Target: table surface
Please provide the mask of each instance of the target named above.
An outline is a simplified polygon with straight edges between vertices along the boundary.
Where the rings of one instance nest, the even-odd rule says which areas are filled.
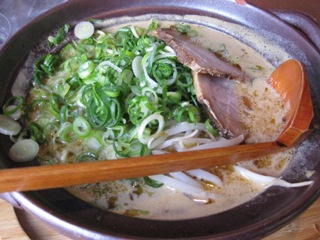
[[[15,211],[11,205],[0,199],[0,240],[20,240],[35,239],[58,240],[63,240],[68,239],[49,228],[31,215],[27,213],[19,211]],[[314,203],[301,215],[293,221],[276,232],[265,238],[265,240],[285,240],[289,239],[294,240],[304,240],[309,239],[315,240],[320,239],[320,199],[319,199]],[[296,11],[308,14],[314,18],[320,24],[320,0],[314,0],[303,1],[299,0],[285,0],[281,1],[277,0],[247,0],[248,3],[252,3],[262,8],[273,10],[277,10]],[[35,0],[27,0],[23,1],[11,0],[3,0],[0,4],[0,14],[3,10],[1,7],[10,5],[11,7],[15,4],[19,3],[28,4],[32,3],[34,6]],[[48,6],[54,1],[45,1],[49,3],[49,5],[44,5],[42,0],[42,11],[51,6]],[[11,19],[15,17],[15,15],[11,15]],[[56,0],[62,2],[65,0]],[[18,222],[17,216],[19,216],[19,220]]]

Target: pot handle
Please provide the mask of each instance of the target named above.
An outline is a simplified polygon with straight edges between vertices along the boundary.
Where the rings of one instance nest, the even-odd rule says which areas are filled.
[[[11,193],[0,193],[0,198],[1,198],[9,203],[15,208],[17,208],[22,209],[22,208],[21,204],[17,201]]]
[[[313,18],[305,14],[296,12],[278,11],[274,11],[272,12],[284,21],[292,25],[297,28],[305,34],[313,43],[320,51],[320,27],[315,21]]]

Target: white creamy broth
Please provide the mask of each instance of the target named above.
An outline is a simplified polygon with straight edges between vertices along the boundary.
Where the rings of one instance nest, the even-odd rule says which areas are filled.
[[[68,189],[75,195],[97,206],[122,214],[135,215],[142,218],[159,219],[181,219],[198,217],[221,212],[239,205],[248,201],[261,193],[264,189],[240,176],[229,167],[213,168],[209,171],[217,174],[223,181],[223,187],[211,186],[206,186],[208,190],[212,192],[215,197],[208,203],[197,201],[182,193],[164,186],[157,189],[145,186],[142,192],[127,181],[119,181],[79,186]],[[244,108],[242,118],[250,132],[246,140],[248,142],[262,142],[275,140],[284,125],[283,117],[286,111],[280,98],[274,90],[265,81],[274,69],[274,68],[264,57],[252,48],[230,36],[205,26],[191,25],[198,34],[194,40],[211,49],[215,52],[219,52],[224,58],[233,63],[240,65],[242,70],[254,80],[248,84],[240,83],[238,85],[240,107]],[[259,159],[248,161],[240,165],[261,173],[272,176],[280,176],[292,156],[293,150],[282,154],[272,155]],[[128,23],[107,27],[116,23],[111,20],[99,24],[106,31],[114,32],[120,27],[128,25]],[[176,23],[171,21],[161,21],[160,26],[166,28]],[[138,21],[135,25],[146,28],[151,21]],[[269,52],[275,51],[273,47]],[[251,39],[258,42],[261,40]],[[182,20],[178,17],[178,21]]]
[[[166,28],[177,23],[183,22],[191,25],[193,30],[197,31],[197,36],[192,39],[213,51],[218,53],[225,59],[240,66],[243,71],[253,79],[250,83],[237,83],[239,106],[243,112],[241,116],[247,131],[246,142],[262,142],[275,140],[284,125],[285,107],[277,93],[265,82],[275,67],[265,58],[272,56],[280,62],[288,58],[287,54],[274,46],[270,45],[252,31],[240,26],[209,18],[196,16],[147,15],[133,18],[126,17],[118,19],[110,19],[96,23],[97,27],[107,32],[114,32],[121,27],[131,25],[147,28],[153,18],[159,20],[160,27]],[[208,202],[201,199],[195,199],[177,190],[173,190],[165,186],[158,188],[153,188],[145,185],[141,186],[139,179],[135,182],[121,180],[117,181],[83,185],[67,188],[72,194],[94,205],[104,209],[108,209],[117,213],[152,219],[180,219],[200,217],[221,212],[239,205],[248,201],[256,196],[264,190],[261,186],[242,177],[231,166],[217,167],[208,170],[219,177],[223,183],[222,187],[202,181],[201,184],[211,196]],[[241,163],[245,167],[270,176],[280,176],[293,154],[293,149],[287,152]],[[54,156],[60,163],[73,162],[76,155],[82,151],[83,143],[79,141],[68,145],[63,144],[53,147],[49,145],[42,148],[39,155],[45,158],[46,155]],[[223,29],[239,29],[239,36],[232,37],[224,33]],[[252,47],[236,39],[241,39],[241,34],[251,43]],[[40,114],[36,112],[32,116],[35,120]],[[264,54],[257,52],[260,46]],[[108,159],[108,153],[106,149],[104,157]]]
[[[156,189],[149,187],[144,187],[143,194],[137,194],[137,190],[127,182],[118,181],[110,183],[106,183],[92,184],[84,186],[76,186],[68,190],[75,195],[96,206],[113,211],[120,214],[136,215],[138,217],[153,219],[165,219],[170,220],[192,218],[215,214],[234,207],[246,202],[254,197],[263,190],[261,187],[251,183],[234,172],[226,170],[220,170],[224,176],[224,188],[212,187],[210,191],[216,196],[210,203],[204,203],[200,201],[196,201],[188,196],[178,191],[163,187]],[[116,197],[118,202],[110,204]],[[109,207],[114,204],[111,208]]]

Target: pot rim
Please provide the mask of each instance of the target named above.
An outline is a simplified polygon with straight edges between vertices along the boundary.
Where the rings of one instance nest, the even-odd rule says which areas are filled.
[[[248,4],[242,7],[247,10],[239,13],[240,6],[234,3],[225,4],[225,0],[220,0],[214,4],[212,3],[209,7],[202,2],[196,8],[192,9],[192,1],[182,1],[162,0],[164,1],[147,4],[148,11],[158,9],[159,12],[167,12],[169,8],[173,11],[172,9],[178,10],[182,13],[191,11],[195,13],[207,14],[214,17],[218,16],[227,20],[244,25],[248,23],[248,28],[259,28],[263,26],[263,21],[255,22],[250,12],[253,12],[262,17],[270,20],[269,25],[278,24],[280,30],[269,26],[270,30],[276,30],[275,33],[283,35],[283,28],[287,29],[296,37],[299,44],[310,44],[306,47],[307,53],[304,55],[314,55],[318,50],[312,45],[308,41],[301,33],[297,32],[295,28],[283,21],[271,13],[260,9]],[[50,203],[38,200],[39,194],[47,195],[50,190],[36,192],[22,193],[15,192],[11,194],[14,199],[19,202],[23,209],[35,215],[43,220],[56,230],[72,237],[89,238],[99,239],[100,236],[127,237],[133,237],[127,233],[122,234],[116,231],[108,233],[100,232],[94,226],[90,227],[78,223],[62,213],[58,211],[52,210]],[[281,216],[269,216],[261,221],[257,226],[250,225],[241,227],[229,232],[225,235],[223,233],[213,235],[218,239],[225,239],[226,236],[230,239],[239,239],[247,237],[256,238],[266,235],[276,230],[291,220],[298,215],[314,202],[320,195],[320,190],[316,190],[315,184],[303,191],[297,191],[296,195],[298,196],[303,192],[298,202],[281,211]],[[40,15],[15,34],[0,50],[0,55],[5,54],[14,42],[18,41],[19,35],[23,35],[28,27],[38,23],[49,16],[53,17],[60,11],[66,12],[70,8],[77,2],[71,0],[56,7]],[[107,16],[114,16],[125,13],[129,9],[127,5],[124,7],[125,1],[119,1],[119,9],[116,8],[117,4],[112,5],[115,11],[109,12]],[[139,222],[143,224],[149,223],[162,222],[156,227],[169,226],[161,221],[134,219],[133,222],[131,218],[120,216],[130,223]],[[304,56],[299,56],[304,62],[308,62],[307,67],[313,79],[317,73],[311,70],[312,65]],[[271,190],[282,195],[292,191],[276,187]],[[203,232],[198,236],[186,235],[185,229],[180,229],[184,237],[210,237]],[[139,10],[140,2],[133,3],[134,10],[130,14],[138,13],[146,10]],[[193,220],[185,220],[181,221],[168,221],[173,222],[179,225],[186,221],[190,224],[195,224]],[[230,6],[217,11],[213,11],[217,4]],[[237,16],[229,17],[232,11],[238,12]],[[142,236],[138,235],[134,237],[145,238],[152,238],[152,236]],[[113,219],[119,215],[111,214],[107,215]],[[208,221],[209,217],[204,217],[200,222]],[[320,62],[320,58],[318,55],[318,59],[312,61]],[[99,15],[106,14],[97,12],[94,13]],[[186,3],[181,8],[181,2]],[[99,1],[93,0],[91,4]],[[96,217],[101,216],[96,212]],[[78,2],[88,2],[84,0]],[[57,189],[53,192],[61,190]]]

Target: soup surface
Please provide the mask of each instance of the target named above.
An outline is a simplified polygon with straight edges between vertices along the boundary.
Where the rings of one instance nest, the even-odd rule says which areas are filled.
[[[237,95],[242,119],[248,133],[245,140],[248,143],[263,142],[275,140],[283,128],[286,109],[280,97],[265,81],[275,68],[270,62],[270,58],[275,57],[280,62],[286,59],[287,55],[279,49],[267,43],[247,29],[240,29],[242,33],[234,37],[223,32],[225,31],[242,27],[215,19],[193,16],[148,16],[133,18],[112,19],[95,22],[95,27],[100,31],[92,38],[94,42],[109,34],[115,34],[119,29],[131,25],[126,30],[136,32],[139,36],[139,31],[145,31],[151,23],[151,19],[157,19],[159,26],[164,29],[178,24],[191,27],[190,36],[192,40],[213,51],[227,61],[238,66],[252,79],[248,82],[240,82],[236,84]],[[178,219],[191,218],[209,215],[223,211],[239,205],[253,198],[263,191],[265,186],[243,176],[231,166],[223,166],[204,170],[217,177],[216,182],[194,177],[192,174],[186,174],[192,183],[196,182],[205,193],[205,197],[192,194],[156,181],[157,186],[148,185],[144,178],[106,182],[71,187],[67,189],[76,196],[101,208],[110,210],[120,214],[153,219]],[[82,137],[76,141],[62,141],[58,144],[43,144],[38,156],[42,164],[65,163],[76,161],[83,152],[92,152],[96,145],[97,138],[89,138]],[[280,154],[271,155],[260,159],[251,159],[238,165],[256,172],[275,177],[279,177],[288,163],[295,150],[291,150]],[[43,81],[44,85],[57,81],[56,88],[58,92],[65,86],[61,72],[56,72]],[[37,122],[41,124],[45,114],[41,107],[35,107],[30,113],[30,122]],[[99,159],[115,159],[119,153],[110,151],[113,146],[109,147],[99,153]],[[40,97],[44,88],[35,86],[30,92],[28,99],[29,103]],[[241,38],[242,34],[253,43],[251,47]],[[79,104],[78,114],[86,110],[76,101],[74,104]],[[84,51],[83,59],[94,59],[93,55],[89,57]],[[85,131],[86,125],[82,123],[78,130]],[[96,158],[89,154],[85,156],[85,160]],[[48,134],[58,131],[52,126]],[[64,59],[73,58],[67,52]],[[215,141],[221,141],[221,137],[215,137]],[[92,50],[88,43],[88,53]],[[165,54],[171,54],[172,50],[168,50]],[[111,53],[113,49],[106,49]],[[76,66],[78,73],[82,74]],[[154,155],[161,152],[153,152]],[[109,130],[105,127],[104,132]],[[263,49],[263,53],[259,49]]]

